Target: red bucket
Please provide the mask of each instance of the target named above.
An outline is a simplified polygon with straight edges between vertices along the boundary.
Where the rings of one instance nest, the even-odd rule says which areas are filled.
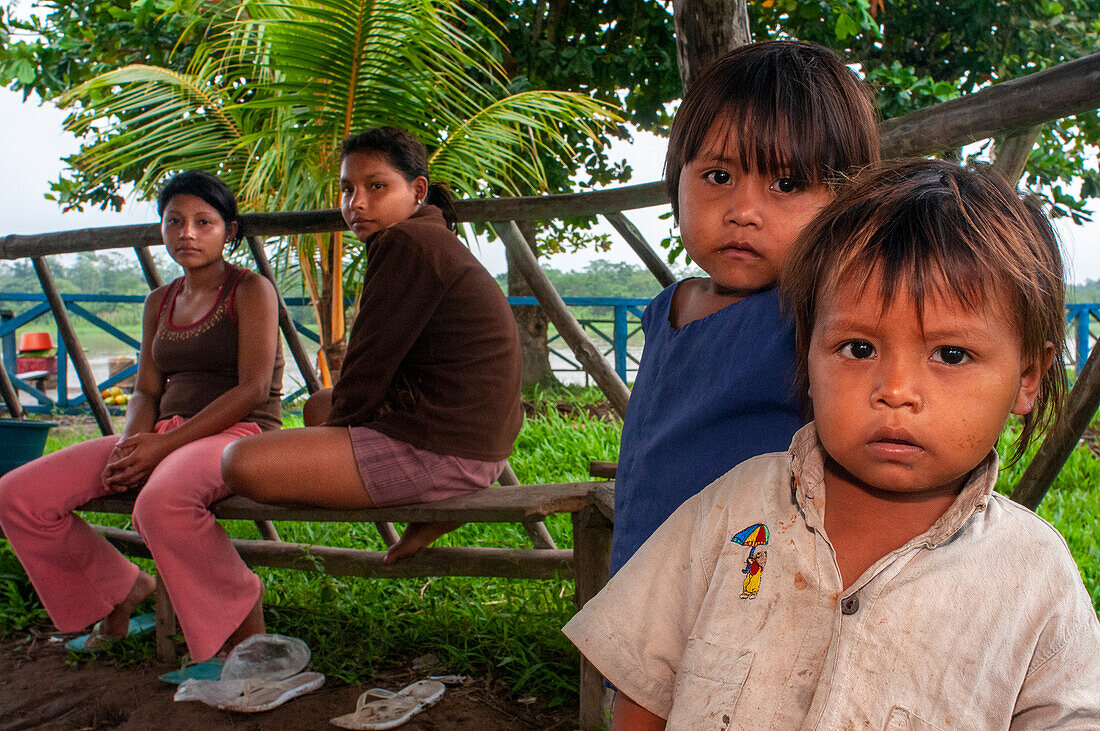
[[[48,332],[41,331],[37,332],[23,332],[20,336],[18,347],[19,352],[47,350],[55,347]]]

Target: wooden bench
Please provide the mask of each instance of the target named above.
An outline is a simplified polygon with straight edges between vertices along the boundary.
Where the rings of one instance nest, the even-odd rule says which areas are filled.
[[[260,504],[234,495],[211,506],[218,519],[256,521],[264,540],[233,539],[233,544],[248,565],[371,578],[466,576],[536,579],[575,578],[575,600],[579,608],[602,588],[608,578],[613,511],[613,485],[607,481],[494,487],[472,494],[429,503],[363,510],[333,510],[309,507],[284,507]],[[529,526],[552,514],[570,513],[572,520],[574,549],[550,548],[531,530],[533,548],[450,547],[428,548],[391,566],[383,563],[384,552],[279,541],[272,521],[339,522],[364,522],[377,524],[387,545],[396,538],[390,522],[517,522]],[[580,729],[598,728],[605,723],[602,708],[604,690],[601,675],[582,657],[580,683]],[[156,595],[156,648],[158,661],[172,663],[177,658],[173,636],[177,631],[175,615],[159,577]],[[149,551],[136,531],[92,525],[100,533],[127,555],[149,557]],[[79,510],[130,515],[134,497],[126,494],[94,499]]]

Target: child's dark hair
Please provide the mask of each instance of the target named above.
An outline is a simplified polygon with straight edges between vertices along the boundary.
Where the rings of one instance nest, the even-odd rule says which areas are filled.
[[[386,156],[391,166],[397,170],[410,182],[420,176],[429,181],[428,191],[423,202],[440,208],[447,224],[453,231],[456,227],[457,221],[453,195],[445,185],[431,182],[428,166],[426,148],[408,131],[394,127],[383,126],[362,131],[345,139],[342,144],[340,160],[353,153],[380,153]]]
[[[744,169],[770,176],[791,178],[802,183],[823,183],[879,159],[879,145],[872,91],[846,66],[842,57],[828,48],[797,41],[775,41],[738,47],[710,64],[690,87],[674,117],[665,163],[665,182],[675,217],[679,210],[678,190],[682,167],[696,158],[716,121],[726,125],[724,137],[733,131],[738,149],[730,157],[739,158]]]
[[[1052,344],[1054,365],[1043,373],[1035,404],[1023,420],[1023,429],[1011,458],[1018,460],[1038,429],[1050,424],[1060,407],[1066,388],[1064,363],[1065,282],[1059,244],[1050,223],[1033,198],[1021,198],[999,173],[986,166],[966,168],[944,161],[915,159],[887,162],[858,174],[801,234],[795,244],[780,282],[782,297],[796,319],[798,392],[805,394],[808,383],[808,350],[821,298],[841,286],[862,291],[876,275],[883,308],[902,290],[912,294],[919,316],[928,297],[953,297],[973,312],[982,312],[1000,292],[1005,295],[1025,363],[1043,365]]]
[[[161,189],[157,198],[157,209],[158,217],[163,217],[163,213],[170,200],[178,195],[191,195],[201,199],[217,211],[227,227],[232,223],[236,223],[236,233],[232,241],[232,248],[236,247],[244,237],[243,227],[239,218],[236,198],[231,189],[218,176],[199,170],[186,170],[169,179]]]

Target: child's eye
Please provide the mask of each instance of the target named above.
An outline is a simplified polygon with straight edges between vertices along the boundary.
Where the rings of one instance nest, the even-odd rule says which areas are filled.
[[[385,184],[380,182],[374,182],[371,187],[376,190],[381,190],[385,188]]]
[[[791,178],[779,178],[772,183],[770,187],[772,191],[784,193],[793,193],[802,190],[802,185],[793,179]]]
[[[935,350],[932,355],[932,360],[950,365],[960,365],[971,357],[965,349],[955,346],[944,346]]]
[[[723,185],[728,184],[731,179],[730,173],[724,170],[712,170],[704,173],[704,179],[716,184]]]
[[[866,341],[860,340],[854,340],[846,343],[841,347],[840,352],[847,357],[854,359],[867,359],[875,356],[875,349],[873,345]]]

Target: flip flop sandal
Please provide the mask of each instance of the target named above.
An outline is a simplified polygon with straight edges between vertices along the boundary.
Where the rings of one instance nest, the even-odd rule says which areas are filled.
[[[395,728],[407,722],[420,712],[439,701],[445,691],[444,684],[434,680],[422,680],[411,684],[396,693],[377,688],[366,691],[358,698],[356,712],[331,719],[330,723],[339,727],[367,731],[379,731]]]
[[[314,672],[304,672],[282,680],[251,678],[239,680],[211,681],[191,680],[182,684],[173,699],[178,701],[198,700],[212,707],[226,710],[251,713],[273,709],[294,698],[320,688],[324,682],[324,675]]]
[[[188,663],[176,670],[160,675],[159,679],[164,682],[177,685],[188,679],[216,681],[220,680],[225,658],[213,658],[207,661],[196,663]]]
[[[81,636],[71,640],[65,644],[66,649],[78,653],[92,654],[104,651],[114,642],[126,636],[138,636],[146,634],[155,628],[155,613],[149,613],[131,617],[127,634],[121,637],[112,637],[101,634],[102,621],[96,623],[89,634]],[[91,648],[86,643],[94,638],[100,644]]]

